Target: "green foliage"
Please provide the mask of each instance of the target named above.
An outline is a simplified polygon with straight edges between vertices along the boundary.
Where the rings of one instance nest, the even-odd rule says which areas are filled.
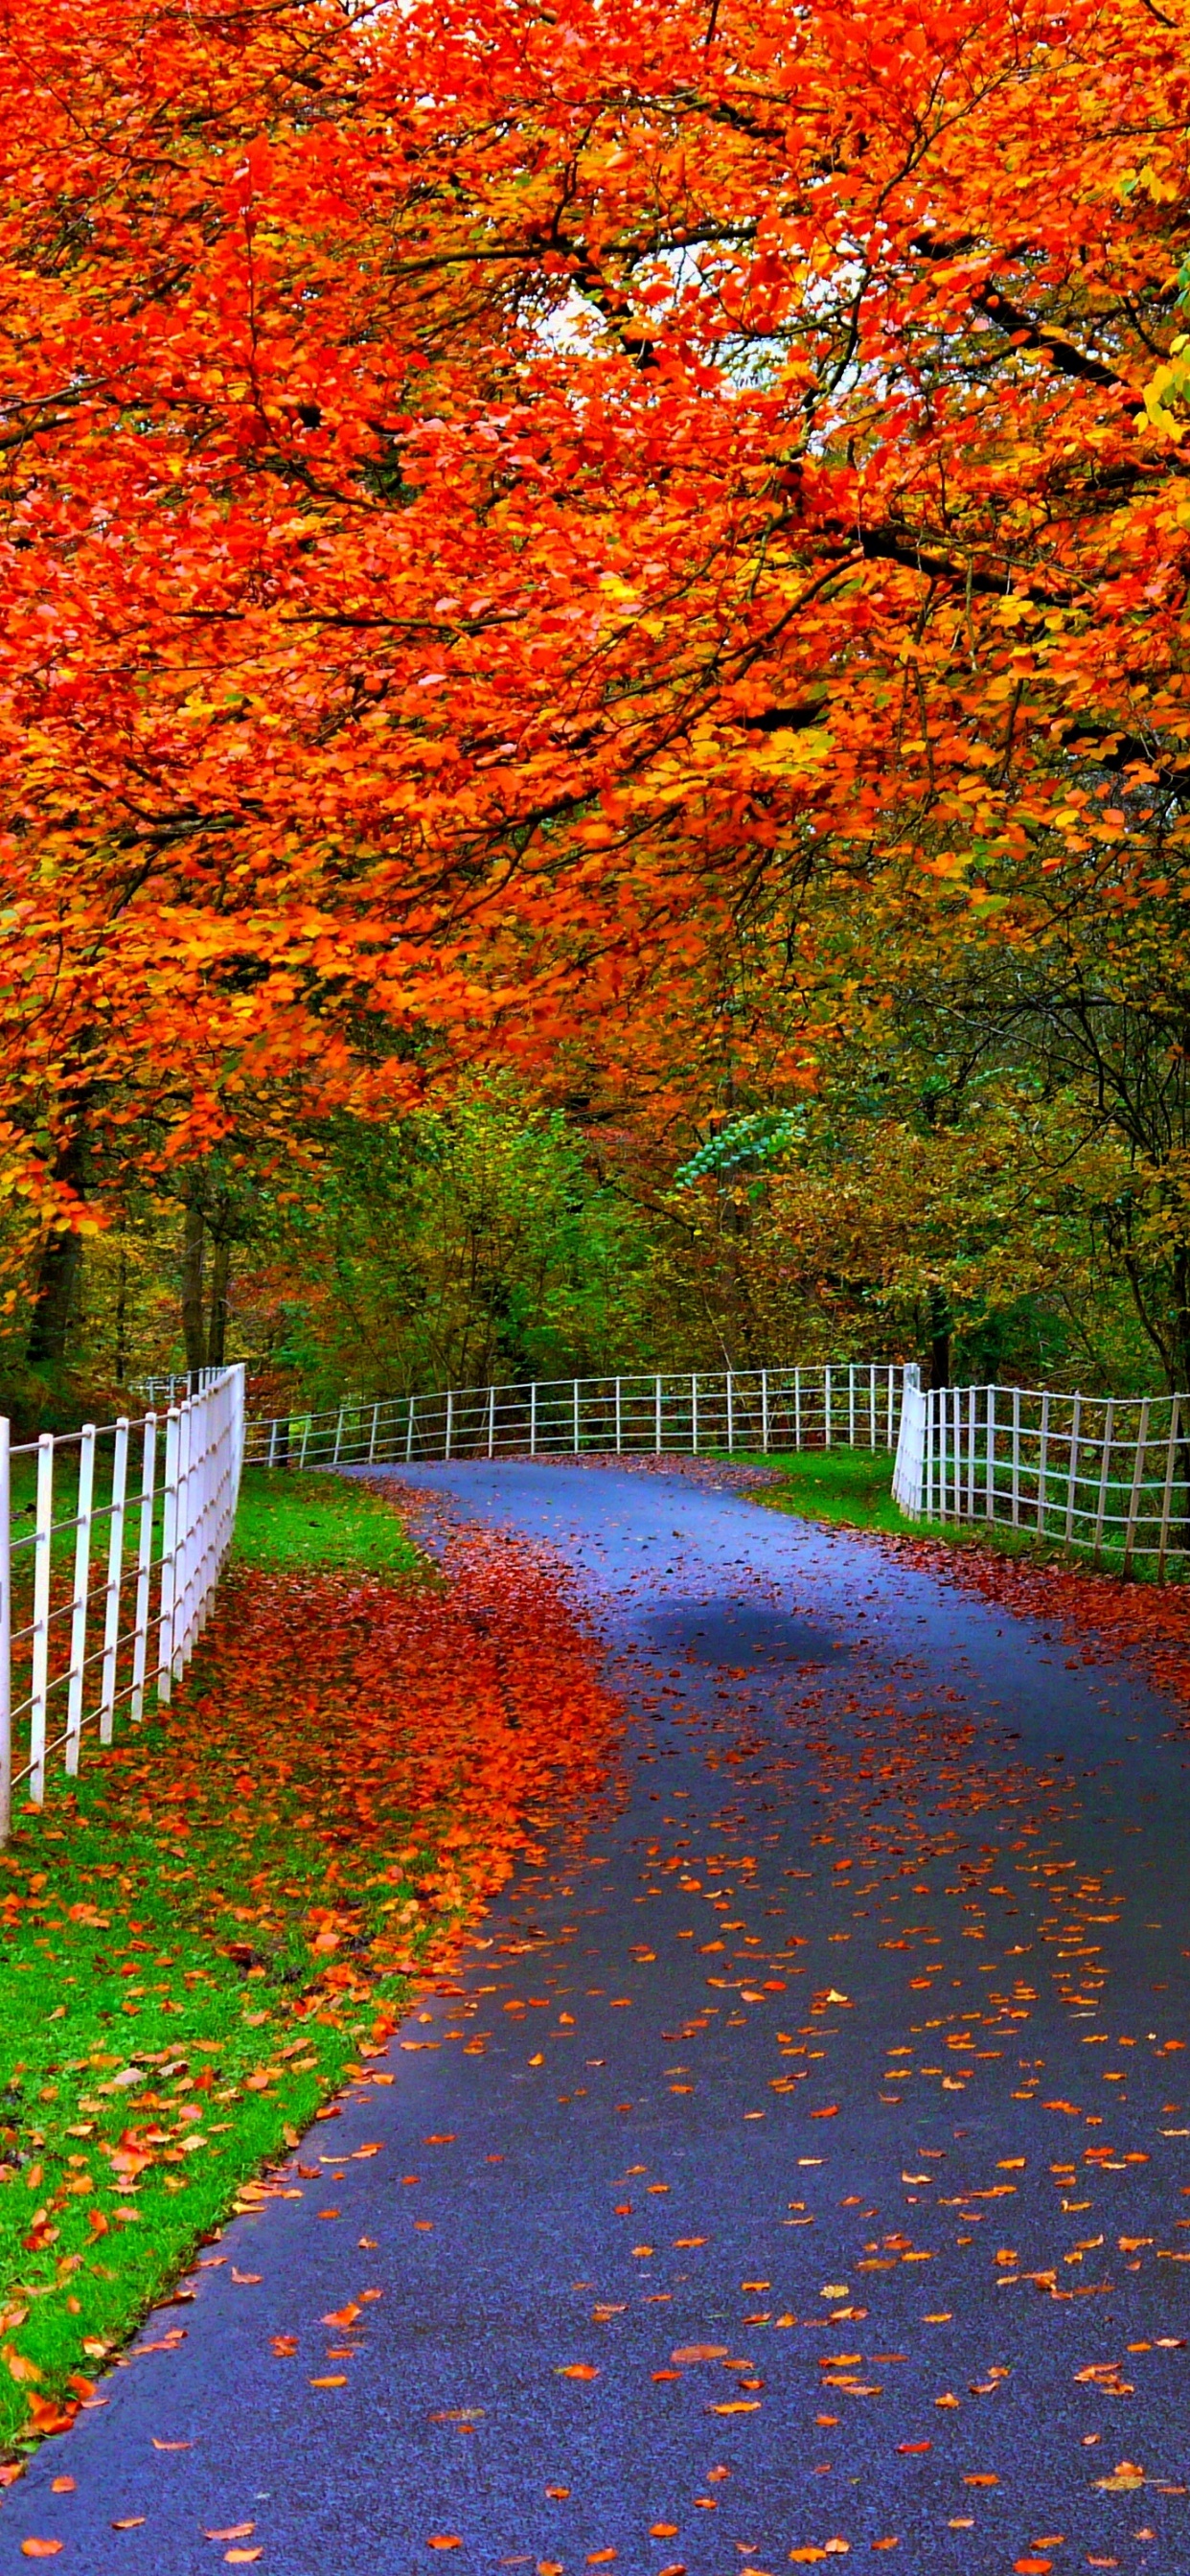
[[[802,1130],[802,1118],[790,1111],[757,1111],[732,1118],[718,1130],[674,1173],[674,1186],[686,1189],[704,1178],[723,1177],[746,1169],[761,1170],[773,1164],[794,1147]]]
[[[603,1183],[584,1141],[559,1110],[535,1106],[506,1081],[462,1091],[449,1106],[389,1128],[344,1124],[336,1133],[320,1171],[316,1203],[288,1211],[275,1354],[315,1403],[348,1388],[366,1394],[445,1385],[593,1373],[616,1364],[635,1339],[639,1281],[648,1249],[642,1223],[627,1200]]]

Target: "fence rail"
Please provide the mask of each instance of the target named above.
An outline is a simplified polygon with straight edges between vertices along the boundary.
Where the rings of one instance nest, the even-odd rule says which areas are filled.
[[[209,1376],[202,1390],[163,1413],[13,1445],[8,1421],[0,1419],[0,1845],[9,1837],[13,1791],[23,1788],[32,1805],[44,1803],[47,1766],[60,1753],[67,1773],[78,1774],[84,1732],[95,1726],[101,1743],[110,1743],[118,1710],[138,1724],[149,1702],[167,1703],[205,1623],[232,1535],[244,1441],[244,1370],[235,1366]]]
[[[1161,1579],[1190,1565],[1190,1396],[1099,1397],[993,1385],[921,1390],[916,1369],[907,1371],[893,1486],[894,1498],[909,1516],[926,1520],[998,1522],[1090,1554],[1097,1562],[1120,1563],[1125,1571],[1146,1559]]]
[[[894,1450],[899,1426],[903,1370],[899,1365],[846,1363],[818,1367],[642,1375],[498,1384],[371,1400],[350,1399],[324,1412],[256,1419],[248,1426],[246,1458],[255,1463],[309,1468],[354,1463],[387,1464],[515,1454],[531,1456],[588,1452],[706,1454],[844,1446]]]

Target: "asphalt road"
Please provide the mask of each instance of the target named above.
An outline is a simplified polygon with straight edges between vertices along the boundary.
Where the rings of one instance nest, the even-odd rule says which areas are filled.
[[[1094,2567],[1182,2576],[1190,2565],[1190,2077],[1186,2065],[1188,1746],[1167,1706],[1122,1672],[1087,1667],[1059,1637],[916,1573],[866,1541],[785,1519],[673,1475],[506,1464],[422,1470],[416,1479],[466,1512],[549,1540],[583,1577],[630,1714],[617,1789],[495,1905],[448,1990],[429,1994],[334,2122],[315,2125],[281,2197],[233,2224],[194,2277],[194,2302],[162,2310],[69,2436],[48,2444],[0,2509],[0,2571],[17,2570],[27,2536],[61,2537],[63,2576],[180,2575],[256,2562],[271,2576],[416,2576],[437,2567],[721,2576],[876,2555],[907,2576]]]

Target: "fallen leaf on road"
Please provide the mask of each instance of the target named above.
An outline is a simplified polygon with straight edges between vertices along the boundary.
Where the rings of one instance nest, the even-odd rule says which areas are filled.
[[[592,2381],[600,2375],[598,2367],[588,2364],[558,2365],[555,2375],[583,2381]]]

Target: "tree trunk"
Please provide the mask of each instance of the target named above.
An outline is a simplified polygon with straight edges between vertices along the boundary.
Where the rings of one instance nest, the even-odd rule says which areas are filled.
[[[117,1385],[123,1386],[127,1375],[128,1357],[128,1265],[126,1252],[122,1247],[118,1256],[117,1289],[115,1312],[115,1339],[114,1372]]]
[[[230,1237],[220,1236],[215,1239],[212,1258],[209,1320],[207,1340],[207,1366],[222,1369],[225,1357],[228,1297],[232,1248]]]
[[[193,1377],[205,1364],[205,1345],[203,1303],[205,1216],[200,1184],[195,1180],[186,1199],[181,1281],[181,1313],[187,1369]]]
[[[931,1389],[947,1388],[950,1383],[951,1338],[949,1309],[944,1295],[937,1286],[931,1286],[929,1297],[930,1357],[929,1368]]]
[[[70,1229],[56,1229],[46,1235],[41,1249],[27,1353],[30,1364],[60,1367],[66,1359],[71,1325],[77,1304],[83,1257],[82,1237]],[[76,1130],[60,1148],[55,1163],[55,1177],[80,1195],[84,1184],[82,1129]]]
[[[38,1281],[27,1350],[29,1363],[60,1366],[65,1362],[82,1265],[82,1240],[74,1231],[56,1230],[47,1237],[41,1252]]]

